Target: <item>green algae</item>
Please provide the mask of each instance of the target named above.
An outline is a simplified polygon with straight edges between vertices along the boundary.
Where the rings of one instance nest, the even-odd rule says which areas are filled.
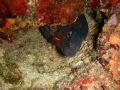
[[[6,60],[5,63],[0,63],[0,73],[1,77],[3,77],[6,83],[9,83],[14,84],[18,83],[21,79],[22,78],[20,70],[19,70],[17,65],[13,62],[9,60]]]

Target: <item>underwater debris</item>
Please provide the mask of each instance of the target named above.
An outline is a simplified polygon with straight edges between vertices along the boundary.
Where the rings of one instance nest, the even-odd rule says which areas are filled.
[[[48,28],[42,27],[40,27],[40,31],[45,38],[49,41],[55,44],[58,50],[59,51],[63,53],[64,55],[69,56],[73,56],[75,55],[78,50],[79,52],[80,47],[82,43],[85,39],[87,35],[88,31],[88,24],[86,20],[86,17],[84,15],[83,13],[82,15],[78,16],[77,20],[73,23],[65,26],[57,26],[55,31],[55,27],[54,29],[50,28],[50,26],[46,27]]]

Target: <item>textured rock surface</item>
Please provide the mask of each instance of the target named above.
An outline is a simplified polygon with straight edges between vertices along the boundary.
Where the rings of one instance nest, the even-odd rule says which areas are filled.
[[[0,90],[84,90],[88,88],[90,88],[87,90],[120,90],[119,81],[120,81],[118,76],[115,75],[119,75],[119,60],[115,58],[115,63],[114,61],[114,57],[109,61],[113,61],[109,63],[108,67],[103,67],[105,63],[106,65],[106,60],[103,60],[102,64],[98,62],[91,63],[91,61],[95,59],[96,54],[94,50],[93,49],[93,45],[92,41],[93,39],[93,35],[96,31],[95,26],[96,28],[96,26],[93,20],[87,15],[86,16],[89,23],[89,32],[87,37],[79,51],[75,56],[71,58],[67,57],[64,57],[58,54],[54,46],[47,42],[42,36],[37,29],[36,29],[28,25],[28,20],[26,24],[24,18],[20,19],[22,18],[17,17],[16,20],[16,26],[21,27],[18,31],[13,27],[15,26],[9,28],[14,30],[15,30],[15,39],[13,43],[9,43],[5,41],[4,40],[2,44],[0,44]],[[38,4],[36,2],[39,0],[26,0],[28,8],[29,8],[31,13],[29,14],[27,18],[33,21],[34,21],[32,17],[33,17],[35,12],[36,12]],[[112,12],[119,11],[118,9],[119,5],[114,8]],[[107,53],[103,53],[103,57],[108,58]],[[107,41],[106,40],[103,44],[103,46],[107,46]],[[104,35],[99,39],[101,40],[105,40]],[[35,20],[36,21],[32,24],[36,24],[39,23]],[[107,36],[110,33],[106,33]],[[114,47],[117,48],[119,47]]]
[[[43,88],[47,90],[52,90],[55,84],[64,77],[69,75],[71,72],[71,68],[78,67],[76,68],[83,67],[82,69],[84,69],[84,65],[90,63],[92,59],[93,53],[91,53],[92,51],[92,36],[94,32],[95,28],[94,25],[95,25],[93,20],[89,17],[86,14],[89,25],[89,32],[88,36],[82,45],[82,46],[76,56],[72,57],[73,58],[65,57],[64,57],[58,54],[54,46],[47,42],[39,32],[38,30],[33,30],[33,28],[28,28],[28,30],[27,31],[21,30],[16,31],[16,38],[14,42],[10,44],[5,41],[5,43],[3,40],[3,44],[0,45],[0,86],[2,90],[7,90],[12,89],[19,90],[23,90],[23,88],[26,90],[40,90]]]

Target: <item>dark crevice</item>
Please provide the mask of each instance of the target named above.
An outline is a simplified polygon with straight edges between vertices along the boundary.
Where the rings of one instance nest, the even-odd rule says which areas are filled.
[[[104,23],[107,18],[107,17],[104,12],[99,11],[95,11],[95,9],[92,14],[92,16],[95,21],[97,26],[95,27],[97,27],[97,31],[94,35],[93,42],[93,47],[96,51],[97,47],[97,43],[99,35],[102,31],[102,27],[104,26]]]

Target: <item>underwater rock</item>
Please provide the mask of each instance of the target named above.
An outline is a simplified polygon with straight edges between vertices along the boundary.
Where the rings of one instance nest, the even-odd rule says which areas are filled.
[[[81,48],[74,57],[70,57],[62,56],[56,51],[55,45],[53,45],[45,40],[41,34],[38,30],[39,29],[31,28],[27,28],[27,27],[19,29],[18,30],[14,32],[14,38],[15,36],[14,42],[10,43],[6,42],[7,41],[2,40],[2,44],[0,44],[0,53],[4,55],[0,56],[0,62],[2,65],[2,71],[0,72],[5,72],[5,74],[1,74],[0,77],[0,82],[2,86],[1,90],[2,89],[9,90],[20,90],[27,89],[25,90],[42,89],[40,88],[47,90],[60,90],[57,88],[54,89],[55,85],[56,87],[57,82],[61,82],[61,78],[62,79],[65,77],[71,76],[71,69],[77,68],[77,72],[80,68],[80,72],[87,69],[86,68],[85,66],[90,65],[91,65],[92,57],[93,46],[92,42],[92,38],[94,33],[96,29],[93,27],[97,24],[95,24],[93,19],[87,14],[85,14],[88,24],[89,28],[89,32],[84,42],[82,43]],[[56,30],[56,27],[52,27],[51,25],[51,28],[54,28],[52,33],[52,31],[53,30],[49,30],[49,33],[54,34],[53,32],[57,31]],[[73,76],[71,77],[76,77],[78,76],[75,76],[80,74],[75,72]],[[17,65],[16,68],[10,68],[15,64]],[[20,23],[22,23],[23,19],[22,18]],[[83,64],[80,64],[80,62],[83,62]],[[72,82],[72,80],[70,79],[71,80],[67,79]],[[7,64],[11,63],[10,64],[10,65]],[[87,63],[90,62],[89,64]],[[13,82],[15,83],[10,83]],[[17,68],[17,72],[16,70]],[[11,80],[10,78],[11,76]]]
[[[44,24],[49,24],[47,23],[54,24],[64,24],[69,23],[74,20],[78,13],[81,9],[83,6],[83,1],[81,0],[76,0],[78,1],[72,0],[38,0],[38,5],[39,3],[38,7],[39,6],[36,12],[35,13],[34,17],[38,19],[39,19],[40,22]]]
[[[88,24],[84,15],[83,13],[82,15],[78,16],[77,20],[71,24],[64,26],[58,26],[54,28],[49,26],[45,27],[47,26],[41,27],[39,28],[41,33],[42,33],[42,34],[47,40],[48,41],[54,43],[58,51],[59,51],[63,54],[67,56],[74,56],[79,50],[82,43],[86,37],[88,32]]]
[[[10,0],[4,1],[6,0],[0,0],[0,18],[4,19],[5,18],[12,17],[16,17],[14,16],[20,15],[24,16],[27,15],[27,7],[24,0]]]

